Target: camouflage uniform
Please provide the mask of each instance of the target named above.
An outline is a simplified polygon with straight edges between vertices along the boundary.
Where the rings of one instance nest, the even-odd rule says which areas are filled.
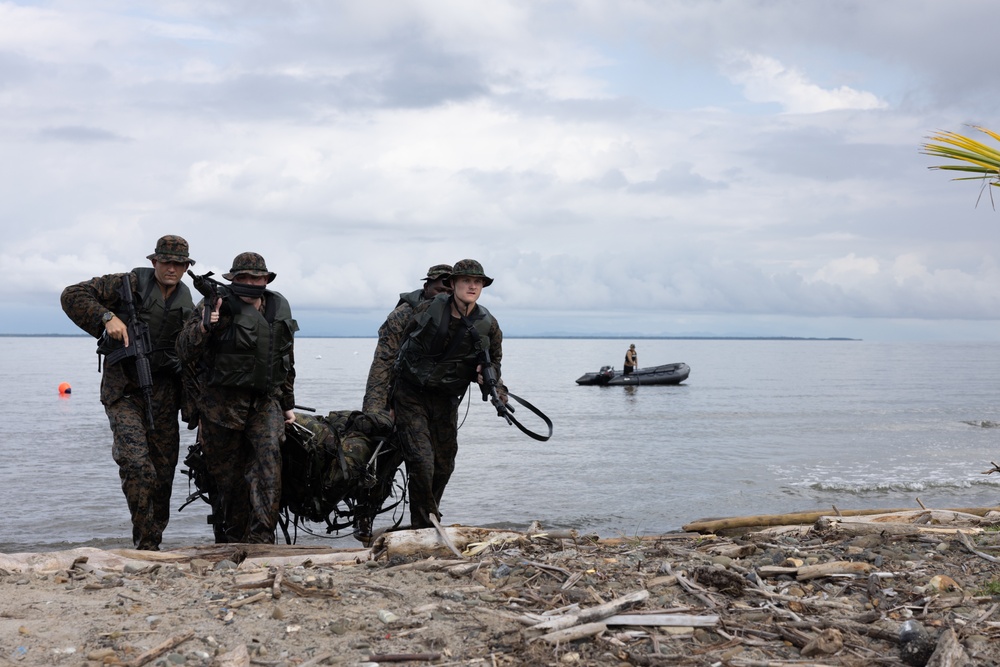
[[[170,345],[170,350],[157,350],[161,362],[154,364],[152,396],[153,428],[147,432],[145,420],[145,400],[139,387],[134,358],[127,358],[115,364],[104,364],[101,386],[101,401],[105,408],[113,435],[112,455],[119,468],[121,484],[131,515],[133,544],[139,549],[157,551],[169,519],[171,490],[179,451],[178,413],[180,402],[180,376],[172,347],[180,325],[192,311],[193,305],[189,289],[179,282],[167,303],[155,294],[149,296],[164,311],[157,314],[161,331],[151,331],[152,341]],[[72,321],[97,339],[106,331],[102,315],[112,312],[120,315],[123,322],[127,317],[121,291],[124,276],[128,276],[138,317],[143,318],[143,295],[138,293],[140,272],[152,272],[151,268],[138,268],[127,274],[109,274],[65,288],[61,296],[61,306]],[[195,263],[188,257],[188,244],[179,236],[165,236],[160,239],[153,254],[147,257],[159,261]],[[168,322],[167,311],[174,311]]]
[[[472,347],[471,336],[465,324],[451,315],[451,296],[438,295],[435,299],[423,302],[415,310],[400,339],[406,342],[401,346],[393,392],[393,405],[408,475],[411,527],[416,528],[431,527],[430,512],[440,517],[440,505],[444,490],[453,472],[457,453],[457,411],[469,384],[476,381],[477,353]],[[483,329],[478,331],[479,337],[488,339],[488,347],[492,366],[499,383],[502,357],[502,332],[497,322],[487,310],[477,304],[469,316],[471,320],[482,323]],[[409,347],[422,333],[437,334],[435,344],[441,353],[431,359],[427,354],[417,354],[424,362],[432,365],[429,377],[422,377],[405,363]],[[484,287],[493,281],[484,276],[478,262],[463,260],[455,265],[453,275],[477,275],[485,278]],[[433,374],[444,367],[450,368],[451,378],[444,383]],[[500,383],[498,390],[502,400],[506,401],[506,388]],[[447,317],[447,329],[442,328]]]
[[[259,313],[233,293],[231,287],[220,287],[220,294],[225,300],[219,320],[207,333],[202,331],[202,301],[188,320],[177,341],[177,349],[182,361],[197,369],[200,390],[198,401],[200,419],[199,436],[214,491],[211,495],[216,542],[273,543],[280,508],[281,490],[281,443],[284,438],[284,411],[294,408],[294,365],[293,338],[297,325],[283,296],[269,290],[263,291]],[[249,330],[256,340],[263,337],[281,344],[267,350],[250,347],[249,357],[254,368],[268,370],[264,383],[253,384],[245,374],[223,373],[223,366],[233,355],[227,351],[237,346]],[[243,253],[234,258],[233,267],[224,277],[231,281],[237,274],[264,275],[273,280],[275,274],[267,271],[263,258],[255,253]],[[239,319],[248,308],[255,320]]]
[[[439,264],[429,268],[425,278],[424,288],[408,293],[402,293],[396,307],[389,315],[378,331],[378,340],[368,375],[362,410],[371,416],[380,415],[386,417],[390,401],[390,389],[393,384],[393,369],[402,339],[403,331],[412,316],[414,308],[421,302],[429,299],[425,290],[428,284],[441,278],[450,278],[452,267],[446,264]]]

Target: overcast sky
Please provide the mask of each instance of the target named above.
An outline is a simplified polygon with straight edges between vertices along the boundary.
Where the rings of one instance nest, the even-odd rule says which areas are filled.
[[[508,335],[745,335],[842,336],[883,340],[1000,340],[1000,216],[979,186],[927,168],[942,161],[920,154],[920,144],[936,129],[972,133],[969,123],[1000,130],[1000,73],[995,56],[1000,4],[992,0],[872,0],[508,1],[63,0],[0,3],[0,211],[4,228],[0,245],[0,333],[80,333],[59,309],[58,294],[68,284],[145,264],[158,236],[179,233],[190,242],[197,271],[225,272],[238,252],[258,250],[278,277],[271,286],[289,298],[304,335],[372,335],[401,292],[415,289],[430,264],[477,258],[496,281],[481,298]]]

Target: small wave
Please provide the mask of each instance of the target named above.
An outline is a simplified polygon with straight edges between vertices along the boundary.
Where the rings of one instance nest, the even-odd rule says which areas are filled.
[[[973,426],[984,428],[995,428],[1000,427],[1000,422],[997,422],[989,420],[981,420],[977,421],[973,420],[974,421],[963,421],[962,423]]]
[[[953,490],[970,489],[978,487],[1000,487],[1000,479],[963,479],[959,480],[929,480],[885,481],[848,481],[836,480],[811,482],[806,485],[807,488],[818,491],[832,491],[857,495],[876,493],[907,492],[924,492],[932,490]]]

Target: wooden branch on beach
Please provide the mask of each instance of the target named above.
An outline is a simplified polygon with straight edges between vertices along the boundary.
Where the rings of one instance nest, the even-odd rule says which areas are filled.
[[[822,517],[832,514],[830,510],[820,510],[816,511],[737,517],[698,520],[682,526],[683,530],[692,532],[711,533],[729,529],[787,525],[810,524],[814,523]],[[894,509],[839,510],[840,517],[882,514],[901,512],[923,511],[919,508],[900,508]],[[980,507],[978,508],[948,508],[948,511],[959,512],[976,515],[981,517],[991,511],[1000,511],[1000,507]]]
[[[428,512],[428,517],[440,536],[443,542],[453,554],[460,558],[464,558],[462,553],[456,546],[440,523],[434,512]]]
[[[194,631],[189,631],[181,635],[178,635],[168,639],[155,647],[146,651],[135,658],[125,663],[125,667],[140,667],[152,661],[183,643],[190,639],[195,635]]]
[[[648,590],[640,590],[602,604],[575,612],[562,615],[534,625],[528,629],[533,632],[548,632],[567,629],[576,625],[600,620],[612,616],[645,600],[650,596]]]
[[[442,654],[436,652],[432,653],[392,654],[373,654],[366,656],[365,660],[370,663],[391,662],[406,662],[417,661],[434,662],[440,660]]]
[[[982,528],[972,526],[964,527],[952,527],[934,526],[905,522],[873,522],[844,520],[837,517],[824,516],[816,522],[815,527],[820,530],[834,532],[849,536],[874,535],[913,536],[924,534],[955,535],[961,533],[977,534],[983,532]]]
[[[645,626],[668,627],[713,627],[719,623],[719,615],[665,614],[616,614],[602,620],[608,626]]]
[[[970,540],[964,533],[958,533],[959,538],[965,548],[973,554],[993,563],[1000,563],[1000,558],[995,557],[975,549]]]
[[[872,571],[873,567],[870,563],[865,562],[843,561],[830,562],[804,566],[798,569],[796,576],[797,581],[802,581],[835,575],[866,575]]]
[[[962,644],[959,640],[954,630],[949,627],[942,631],[938,638],[936,648],[927,663],[927,667],[939,667],[965,665],[972,664]]]
[[[277,600],[282,596],[281,586],[284,572],[284,566],[277,566],[271,587],[273,599]]]
[[[592,622],[551,632],[540,637],[539,639],[553,645],[563,644],[603,633],[607,630],[607,624],[599,622]]]

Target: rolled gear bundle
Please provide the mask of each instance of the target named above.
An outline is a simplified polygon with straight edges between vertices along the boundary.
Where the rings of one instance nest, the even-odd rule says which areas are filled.
[[[294,423],[286,425],[286,438],[282,448],[283,461],[282,482],[282,506],[293,513],[313,522],[328,522],[331,514],[339,514],[338,505],[347,499],[349,507],[369,504],[375,499],[369,490],[378,482],[367,468],[378,441],[391,435],[391,425],[357,411],[332,411],[324,418],[296,411]],[[379,506],[388,494],[378,498]],[[377,507],[370,509],[377,513]]]

